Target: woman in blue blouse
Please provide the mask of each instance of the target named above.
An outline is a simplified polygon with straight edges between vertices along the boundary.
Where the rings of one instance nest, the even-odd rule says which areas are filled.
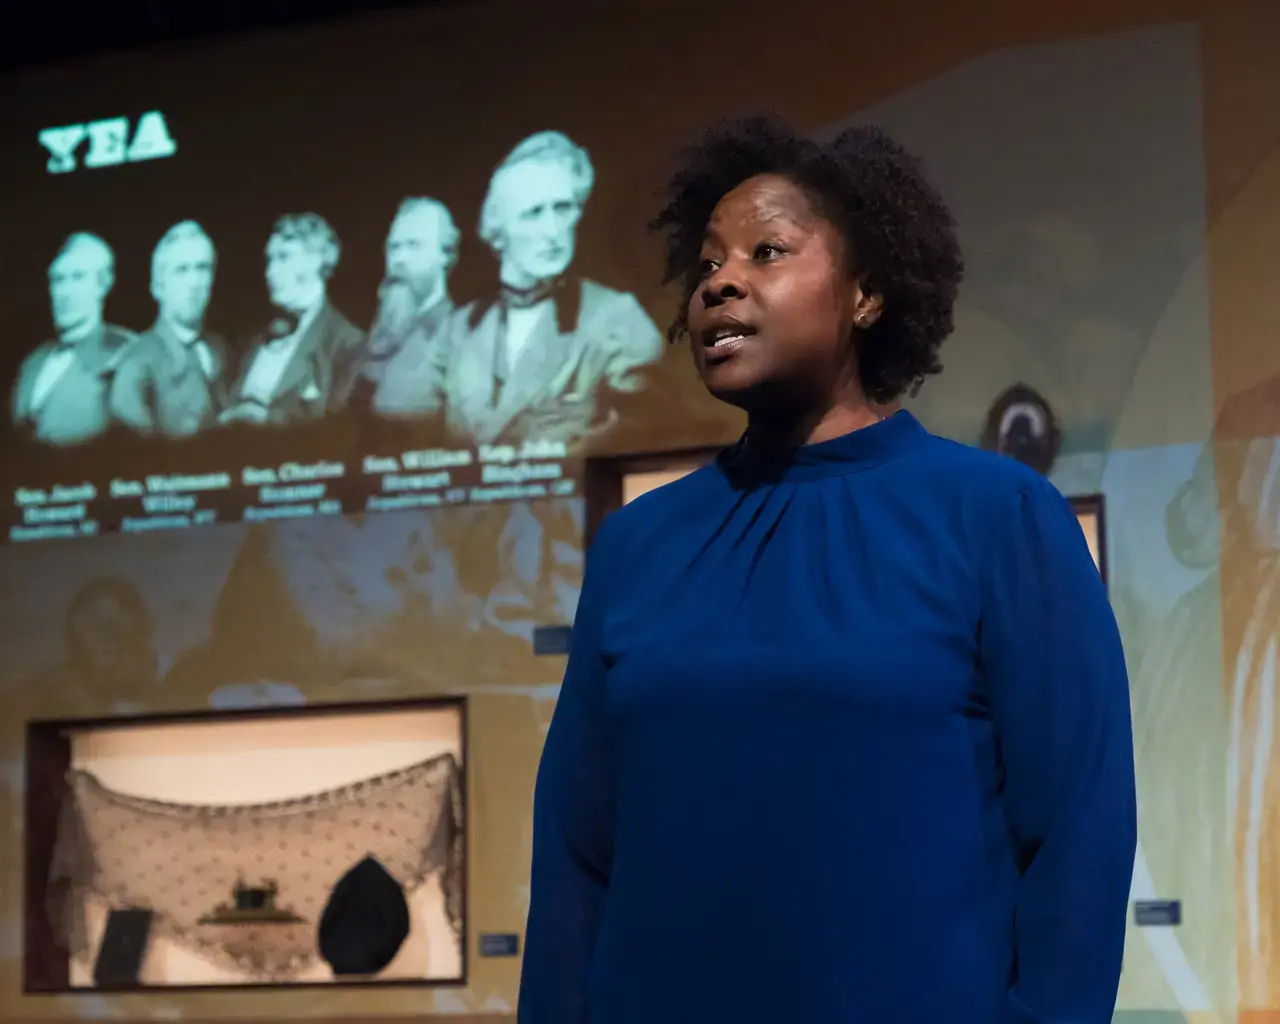
[[[745,437],[714,464],[640,498],[607,519],[591,550],[566,676],[540,767],[535,800],[532,890],[519,1007],[523,1024],[1106,1024],[1116,1001],[1136,832],[1131,727],[1124,655],[1105,591],[1071,507],[1047,481],[1018,463],[931,436],[897,401],[937,371],[963,267],[951,215],[913,158],[877,129],[853,128],[827,144],[805,141],[779,121],[731,121],[689,151],[654,225],[666,234],[668,278],[683,283],[686,302],[676,324],[710,393],[748,413]]]

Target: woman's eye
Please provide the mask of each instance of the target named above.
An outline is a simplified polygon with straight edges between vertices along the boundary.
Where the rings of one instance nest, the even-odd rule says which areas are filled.
[[[700,261],[698,268],[698,275],[699,279],[704,279],[715,271],[717,264],[712,260],[708,259],[704,259]]]
[[[770,243],[762,243],[756,247],[755,254],[756,258],[766,260],[773,259],[783,254],[783,250],[777,245]]]

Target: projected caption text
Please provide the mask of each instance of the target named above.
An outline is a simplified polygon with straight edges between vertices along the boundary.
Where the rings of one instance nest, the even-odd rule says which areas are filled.
[[[245,466],[235,472],[148,475],[138,478],[113,476],[102,482],[90,481],[15,489],[8,538],[13,542],[67,538],[113,532],[137,533],[216,524],[418,509],[574,496],[577,480],[567,468],[564,444],[531,441],[526,444],[482,446],[477,449],[419,449],[384,455],[367,455],[351,466],[340,461],[285,462],[275,466]]]

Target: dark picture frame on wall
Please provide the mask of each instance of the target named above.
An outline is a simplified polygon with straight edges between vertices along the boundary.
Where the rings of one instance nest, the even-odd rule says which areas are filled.
[[[1105,586],[1108,584],[1108,574],[1106,532],[1105,496],[1098,493],[1084,496],[1073,496],[1069,498]]]
[[[26,724],[23,993],[88,995],[119,992],[466,985],[468,977],[467,698],[451,696],[400,701],[75,720],[36,720]]]

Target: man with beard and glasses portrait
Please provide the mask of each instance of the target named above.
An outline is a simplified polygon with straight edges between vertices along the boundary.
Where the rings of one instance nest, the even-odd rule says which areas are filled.
[[[216,252],[213,242],[198,223],[189,220],[173,225],[158,242],[152,256],[151,291],[159,309],[156,321],[121,362],[112,387],[111,405],[114,418],[139,432],[170,437],[187,437],[215,424],[224,400],[224,374],[228,355],[221,339],[205,331],[205,316],[210,301],[216,266]]]
[[[386,272],[378,292],[378,313],[366,345],[347,370],[342,388],[350,405],[387,417],[431,416],[440,411],[448,324],[454,308],[448,289],[448,277],[458,258],[459,232],[447,208],[434,198],[405,198],[394,217],[385,244]]]
[[[232,389],[230,404],[220,418],[222,422],[288,424],[316,420],[337,409],[343,396],[335,389],[335,381],[364,337],[327,299],[327,285],[340,260],[340,241],[327,220],[314,213],[285,215],[277,220],[266,248],[266,281],[272,305],[277,311],[266,332],[255,342],[243,363],[240,377]]]
[[[48,279],[56,338],[39,346],[22,364],[12,395],[12,415],[15,425],[30,432],[35,439],[56,446],[79,444],[101,435],[110,424],[109,392],[113,376],[125,351],[137,340],[133,332],[104,322],[104,305],[115,283],[115,257],[109,245],[96,235],[81,232],[68,236],[49,268]]]
[[[594,171],[586,150],[558,131],[543,131],[520,142],[494,171],[482,209],[479,234],[498,260],[498,286],[491,295],[467,306],[458,316],[446,381],[446,415],[452,430],[479,443],[532,439],[563,442],[572,448],[603,432],[617,416],[614,399],[640,390],[643,370],[662,356],[662,335],[635,297],[569,272],[575,255],[577,226],[594,183]]]

